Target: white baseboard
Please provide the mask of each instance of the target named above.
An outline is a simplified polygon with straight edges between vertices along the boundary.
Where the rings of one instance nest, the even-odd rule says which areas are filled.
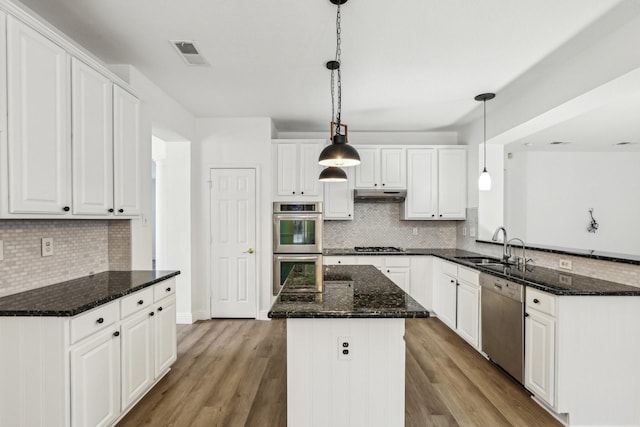
[[[260,310],[258,314],[257,320],[271,320],[268,316],[268,314],[269,310]]]
[[[193,318],[192,313],[177,313],[176,318],[176,323],[179,324],[192,324],[193,322]]]

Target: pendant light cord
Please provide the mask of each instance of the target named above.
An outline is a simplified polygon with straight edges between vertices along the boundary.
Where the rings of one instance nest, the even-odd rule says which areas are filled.
[[[341,120],[341,66],[340,62],[341,56],[341,16],[340,1],[337,5],[336,26],[336,47],[335,60],[338,64],[338,69],[331,69],[331,92],[332,114],[332,122],[336,122],[336,133],[339,133]],[[336,85],[337,87],[337,110],[335,105],[336,98],[335,100]]]
[[[486,100],[487,99],[483,100],[483,111],[484,121],[483,119],[484,127],[484,168],[483,172],[486,172]]]

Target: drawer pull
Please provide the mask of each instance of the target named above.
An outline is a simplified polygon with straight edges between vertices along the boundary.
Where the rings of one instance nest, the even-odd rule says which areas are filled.
[[[118,337],[120,334],[120,332],[119,331],[115,331],[113,334],[114,337]]]
[[[97,319],[96,322],[96,323],[101,324],[104,322],[104,318],[101,317]]]
[[[159,307],[158,310],[160,313],[163,309],[163,307]]]
[[[166,288],[166,292],[170,292],[171,291],[171,287],[167,287],[169,288]]]
[[[533,303],[537,304],[541,302],[537,299],[535,297],[533,300]]]
[[[143,300],[139,300],[138,303],[138,305],[141,305],[145,302]]]
[[[154,312],[150,312],[149,315],[150,316],[152,317],[156,314]]]
[[[524,317],[529,317],[529,315],[530,314],[526,313],[525,312]]]

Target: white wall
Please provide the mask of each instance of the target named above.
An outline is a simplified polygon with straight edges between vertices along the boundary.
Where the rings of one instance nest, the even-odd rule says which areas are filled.
[[[257,225],[258,239],[256,250],[259,309],[259,317],[264,318],[272,302],[270,290],[271,280],[272,243],[271,239],[272,197],[272,170],[271,147],[272,127],[271,118],[208,118],[196,120],[196,135],[192,147],[192,250],[193,306],[196,319],[205,319],[210,317],[210,280],[208,268],[209,244],[209,171],[211,167],[257,167],[258,221]]]
[[[520,192],[526,194],[526,201],[509,204],[510,217],[518,220],[507,225],[511,235],[521,237],[531,245],[553,246],[565,248],[576,248],[617,253],[640,255],[640,226],[637,221],[640,216],[640,153],[629,152],[625,153],[550,152],[531,152],[527,153],[514,153],[511,160],[507,160],[508,177],[521,183],[511,187],[509,194],[516,198]],[[594,216],[600,225],[596,233],[586,232],[590,222],[589,208],[594,208]],[[527,216],[525,223],[517,219]]]
[[[491,190],[485,191],[478,191],[478,182],[479,174],[483,166],[483,155],[482,151],[484,144],[480,144],[478,148],[480,150],[478,157],[478,170],[474,176],[470,179],[468,184],[478,196],[478,206],[481,207],[478,211],[478,226],[477,235],[479,239],[490,240],[495,230],[499,227],[504,225],[504,176],[503,147],[500,145],[491,145],[487,144],[487,162],[486,166],[492,180]]]
[[[178,141],[166,142],[154,137],[153,142],[153,158],[156,162],[156,250],[156,268],[160,270],[180,270],[181,274],[176,277],[177,319],[178,323],[192,323],[193,319],[191,308],[192,295],[191,287],[191,145],[190,141]]]

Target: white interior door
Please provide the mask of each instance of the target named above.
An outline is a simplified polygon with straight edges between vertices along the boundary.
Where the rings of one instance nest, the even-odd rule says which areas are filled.
[[[211,258],[210,262],[212,287],[211,317],[256,318],[256,312],[256,196],[255,185],[256,174],[255,169],[211,169],[210,175],[211,183],[210,229],[211,233]]]

